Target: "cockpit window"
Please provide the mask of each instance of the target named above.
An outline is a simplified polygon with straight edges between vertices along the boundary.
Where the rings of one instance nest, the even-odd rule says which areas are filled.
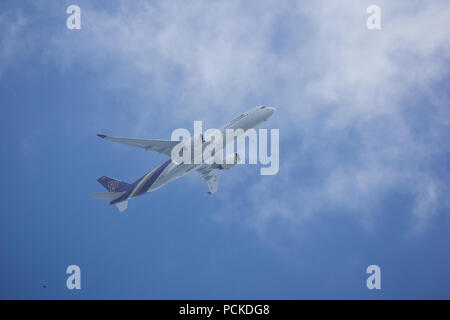
[[[267,108],[266,107],[266,106],[262,106],[261,109]]]

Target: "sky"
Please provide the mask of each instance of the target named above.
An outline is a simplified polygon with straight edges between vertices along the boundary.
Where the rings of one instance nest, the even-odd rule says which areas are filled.
[[[450,39],[450,3],[446,1],[325,0],[321,1],[77,1],[2,1],[0,5],[0,144],[2,148],[0,226],[0,299],[450,299],[450,215]],[[260,127],[280,129],[280,167],[277,175],[260,176],[260,165],[242,165],[221,173],[218,193],[210,197],[200,175],[193,173],[131,202],[124,213],[89,194],[104,191],[96,179],[104,175],[131,182],[167,160],[166,156],[100,140],[95,134],[167,140],[175,128],[193,129],[193,120],[204,120],[204,128],[217,128],[243,112],[260,105],[277,107],[277,113]],[[66,267],[77,264],[81,270],[81,290],[66,289]],[[66,29],[67,7],[74,4],[81,8],[81,30]],[[381,8],[381,30],[368,30],[366,7],[374,4]],[[381,270],[381,290],[368,290],[366,267],[377,264]]]

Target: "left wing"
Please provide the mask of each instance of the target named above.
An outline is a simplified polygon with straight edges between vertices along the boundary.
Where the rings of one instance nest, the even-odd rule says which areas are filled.
[[[197,171],[199,172],[207,183],[208,184],[209,192],[207,192],[211,195],[218,191],[219,175],[219,170],[218,168],[214,168],[211,166],[201,166]]]
[[[161,140],[135,139],[112,137],[101,134],[98,134],[99,137],[110,141],[121,143],[143,148],[146,151],[151,150],[168,155],[171,158],[171,150],[181,141]]]

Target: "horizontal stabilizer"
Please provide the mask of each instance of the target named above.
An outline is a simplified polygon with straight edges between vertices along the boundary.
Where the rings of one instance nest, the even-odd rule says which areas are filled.
[[[128,205],[128,201],[126,200],[127,201],[120,202],[116,204],[116,205],[120,212],[122,212],[126,210]]]
[[[108,201],[112,201],[119,198],[120,197],[125,193],[125,191],[123,192],[100,192],[92,194],[91,197],[99,199]]]

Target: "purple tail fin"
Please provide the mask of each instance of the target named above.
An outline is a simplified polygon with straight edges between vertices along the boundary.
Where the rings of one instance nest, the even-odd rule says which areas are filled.
[[[124,182],[110,178],[106,176],[103,176],[97,180],[107,191],[112,192],[118,192],[129,191],[132,187],[132,185],[125,182]]]

